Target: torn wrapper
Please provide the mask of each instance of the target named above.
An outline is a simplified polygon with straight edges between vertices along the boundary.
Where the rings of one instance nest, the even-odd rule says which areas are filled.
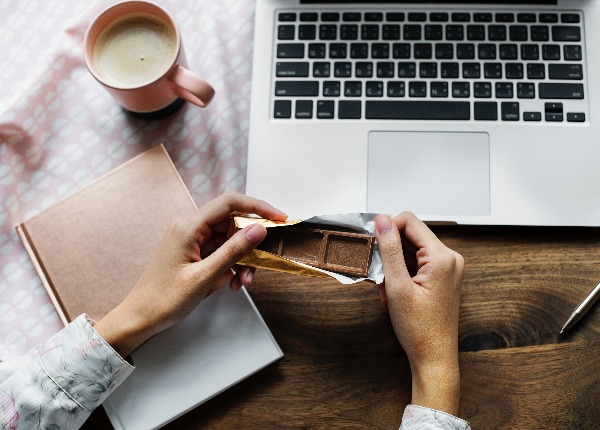
[[[380,255],[374,236],[374,220],[377,214],[363,213],[354,213],[312,217],[308,219],[282,222],[272,221],[249,215],[233,215],[230,234],[253,223],[262,223],[268,230],[267,236],[257,249],[243,259],[237,264],[306,276],[332,277],[344,284],[350,284],[365,280],[380,284],[384,279]]]

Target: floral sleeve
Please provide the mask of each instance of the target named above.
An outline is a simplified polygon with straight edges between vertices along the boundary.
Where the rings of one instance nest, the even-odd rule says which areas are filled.
[[[26,356],[0,363],[0,429],[12,430],[23,429],[77,429],[83,424],[90,414],[134,369],[131,365],[117,354],[93,328],[90,320],[86,315],[81,315],[48,341],[29,352]]]
[[[400,430],[471,430],[470,425],[464,420],[444,412],[420,406],[409,404],[406,407],[404,412]]]

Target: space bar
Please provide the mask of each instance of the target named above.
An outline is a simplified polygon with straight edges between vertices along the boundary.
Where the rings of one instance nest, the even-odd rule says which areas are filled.
[[[470,120],[470,102],[440,101],[367,101],[365,114],[367,119],[396,119],[419,120]]]

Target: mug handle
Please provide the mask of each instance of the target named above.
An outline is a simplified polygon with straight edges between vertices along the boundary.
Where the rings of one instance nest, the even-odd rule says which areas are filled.
[[[201,107],[206,107],[212,100],[215,94],[213,87],[204,80],[183,67],[178,65],[171,76],[171,80],[176,86],[176,91],[178,95],[189,102]]]

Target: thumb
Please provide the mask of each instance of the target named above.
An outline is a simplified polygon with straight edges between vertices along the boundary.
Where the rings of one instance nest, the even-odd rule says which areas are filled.
[[[377,243],[382,261],[386,282],[386,289],[391,286],[398,285],[398,281],[403,280],[410,280],[410,276],[405,262],[399,230],[388,215],[378,215],[375,221],[375,227]]]
[[[240,260],[260,244],[267,234],[266,228],[261,224],[252,224],[237,232],[222,245],[202,261],[203,269],[206,279],[213,282],[219,280],[223,274],[229,270]]]

